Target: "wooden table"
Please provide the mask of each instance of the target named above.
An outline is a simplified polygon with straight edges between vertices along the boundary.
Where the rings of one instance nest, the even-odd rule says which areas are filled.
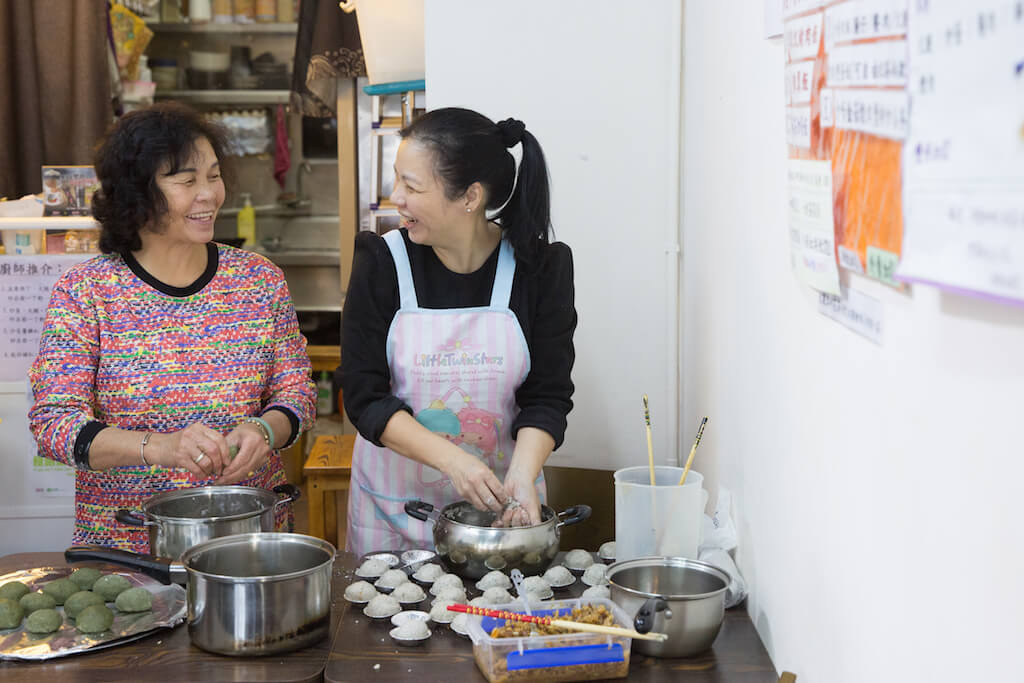
[[[374,622],[365,617],[357,606],[350,606],[342,614],[325,672],[325,681],[333,683],[371,681],[382,683],[389,681],[464,681],[487,682],[474,663],[471,641],[452,632],[447,626],[431,624],[432,636],[422,647],[410,648],[396,646],[389,638],[390,622]],[[727,611],[722,629],[710,651],[695,657],[683,659],[658,659],[632,653],[628,681],[674,681],[682,683],[777,683],[778,679],[775,669],[743,606]],[[357,559],[346,552],[339,556],[338,564],[342,567],[344,585],[358,579],[353,573]],[[585,587],[577,580],[570,594],[579,595]]]
[[[186,625],[182,624],[172,629],[161,629],[139,640],[87,654],[80,654],[37,662],[0,661],[0,681],[58,681],[65,683],[88,681],[123,681],[153,683],[160,681],[179,683],[197,681],[303,682],[321,681],[332,641],[344,612],[343,590],[348,581],[341,581],[342,563],[336,563],[332,588],[335,601],[332,611],[331,634],[318,644],[302,650],[275,656],[238,658],[208,653],[191,644]],[[24,553],[0,557],[0,575],[19,569],[43,566],[64,566],[63,553]]]
[[[307,490],[309,530],[310,535],[327,540],[337,547],[339,538],[337,516],[336,493],[349,490],[355,435],[318,435],[302,470],[307,480]]]

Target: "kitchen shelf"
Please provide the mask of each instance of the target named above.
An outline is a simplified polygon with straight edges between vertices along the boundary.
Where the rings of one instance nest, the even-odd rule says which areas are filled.
[[[338,266],[340,255],[339,250],[321,249],[284,249],[276,251],[261,249],[251,249],[255,253],[260,254],[279,266]]]
[[[276,204],[256,205],[253,207],[257,217],[282,217],[286,218],[299,217],[307,217],[312,215],[310,200],[306,199],[300,201],[297,207],[291,207],[280,204]],[[217,218],[234,217],[238,215],[241,207],[231,207],[229,208],[223,208],[218,211]]]
[[[172,32],[187,33],[231,34],[242,33],[252,33],[290,35],[297,34],[298,23],[230,23],[208,22],[195,24],[186,22],[169,22],[159,23],[155,22],[146,24],[149,29],[157,33],[168,33]]]
[[[0,229],[9,230],[41,229],[62,231],[67,230],[81,230],[100,229],[99,225],[92,216],[39,216],[37,217],[0,217]]]
[[[290,90],[240,90],[227,90],[157,90],[154,96],[158,99],[172,99],[197,103],[225,105],[247,105],[288,104],[290,100]]]

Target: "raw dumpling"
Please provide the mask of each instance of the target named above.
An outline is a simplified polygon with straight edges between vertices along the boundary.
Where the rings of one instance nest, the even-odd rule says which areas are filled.
[[[501,571],[494,570],[487,573],[476,583],[476,587],[482,591],[493,587],[509,589],[512,585],[510,578]]]
[[[92,588],[93,592],[97,593],[103,597],[105,601],[111,602],[115,600],[118,594],[132,587],[132,585],[128,579],[123,576],[116,574],[108,574],[97,579]]]
[[[599,557],[603,559],[614,559],[616,556],[616,541],[609,541],[602,544],[599,549],[598,552]]]
[[[596,585],[588,588],[584,591],[581,597],[590,598],[610,598],[610,590],[608,586],[602,585]]]
[[[443,589],[447,587],[455,586],[460,588],[464,588],[462,579],[456,575],[452,574],[443,574],[434,580],[430,590],[431,594],[436,595]]]
[[[601,564],[594,564],[586,568],[582,577],[582,582],[590,586],[604,585],[607,581],[606,577],[607,565]]]
[[[53,598],[57,605],[63,605],[68,598],[81,590],[77,584],[69,579],[65,578],[61,578],[50,582],[43,587],[43,592]]]
[[[594,564],[594,560],[592,556],[588,551],[581,549],[575,549],[568,552],[565,557],[563,564],[570,569],[581,571]]]
[[[394,630],[393,635],[397,638],[403,640],[420,640],[430,636],[430,632],[426,622],[416,619],[412,619],[405,622]]]
[[[347,587],[344,594],[346,599],[353,602],[368,602],[379,594],[371,583],[364,581],[357,581]]]
[[[434,599],[434,603],[441,601],[449,601],[463,603],[465,602],[467,596],[465,590],[459,586],[447,586],[438,591]]]
[[[408,575],[403,570],[397,569],[392,569],[384,572],[373,585],[380,588],[395,588],[409,581]]]
[[[426,598],[426,594],[420,586],[410,582],[407,582],[395,588],[391,595],[401,603],[413,603],[421,601]]]
[[[562,587],[573,583],[575,579],[569,570],[565,567],[561,565],[554,565],[544,573],[543,578],[552,586]]]
[[[56,606],[56,602],[52,597],[41,592],[37,591],[25,595],[20,598],[19,603],[27,615],[39,609],[52,609]]]
[[[385,573],[388,569],[388,565],[386,561],[377,558],[365,560],[355,572],[359,577],[370,578],[379,577]]]
[[[486,589],[482,596],[490,605],[503,604],[511,603],[514,598],[506,589],[498,587]]]
[[[104,599],[99,595],[91,591],[79,591],[68,597],[64,604],[64,610],[66,615],[70,618],[75,618],[87,607],[94,605],[100,605],[104,604]]]
[[[400,603],[393,597],[389,595],[378,595],[371,599],[364,610],[365,614],[370,617],[379,618],[389,617],[401,611]]]
[[[24,610],[18,602],[12,599],[0,598],[0,629],[9,629],[19,627],[24,615]]]
[[[81,611],[76,619],[76,627],[78,631],[85,633],[100,633],[109,629],[113,623],[114,616],[111,610],[104,605],[100,604],[87,607]]]
[[[77,584],[81,590],[91,590],[93,585],[103,574],[95,568],[87,567],[77,569],[70,574],[69,579]]]
[[[25,628],[29,633],[43,634],[55,632],[59,629],[63,621],[61,615],[54,609],[40,609],[29,614],[25,622]]]
[[[142,612],[150,610],[152,606],[152,594],[144,588],[140,587],[133,587],[119,594],[115,600],[115,607],[122,612]]]
[[[0,586],[0,599],[8,599],[17,602],[21,597],[30,592],[30,588],[24,583],[17,581],[10,581]]]
[[[425,583],[432,582],[437,578],[445,573],[443,569],[440,565],[433,563],[423,564],[414,574],[412,578]]]
[[[432,605],[430,612],[430,618],[437,623],[443,623],[447,624],[452,622],[456,613],[448,610],[447,607],[452,604],[455,604],[454,601],[446,600],[438,600]]]

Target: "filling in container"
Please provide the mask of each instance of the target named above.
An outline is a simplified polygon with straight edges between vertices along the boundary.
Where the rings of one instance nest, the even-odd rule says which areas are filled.
[[[576,631],[554,635],[539,635],[504,637],[491,637],[492,630],[506,625],[506,620],[490,617],[471,616],[468,621],[468,634],[473,643],[474,657],[478,667],[490,683],[503,683],[507,681],[579,681],[626,677],[629,669],[631,637]],[[544,609],[531,608],[532,615],[571,620],[571,610],[589,605],[596,608],[603,606],[613,617],[616,625],[626,628],[632,628],[632,621],[620,607],[608,599],[595,598],[591,599],[568,599],[543,603]],[[494,606],[493,609],[525,613],[522,602]]]

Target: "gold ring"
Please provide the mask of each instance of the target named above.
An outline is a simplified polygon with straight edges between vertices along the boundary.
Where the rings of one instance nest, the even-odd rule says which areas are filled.
[[[198,454],[194,459],[193,457],[194,462],[197,464],[203,460],[206,456],[205,452],[204,452],[200,449],[199,453]]]

